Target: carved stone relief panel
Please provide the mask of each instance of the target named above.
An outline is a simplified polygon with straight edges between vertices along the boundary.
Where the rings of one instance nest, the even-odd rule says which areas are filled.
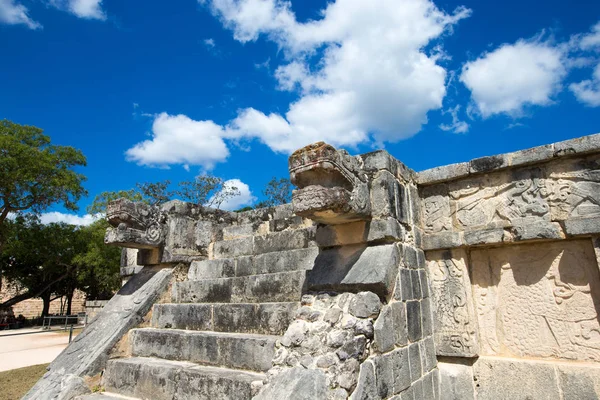
[[[548,172],[548,177],[544,194],[548,196],[552,209],[552,216],[554,220],[564,220],[570,218],[578,218],[595,217],[600,216],[600,157],[595,156],[593,157],[571,161],[567,161],[550,166]]]
[[[455,226],[461,230],[489,226],[493,224],[499,227],[515,225],[525,219],[550,219],[549,206],[540,189],[543,185],[542,171],[538,169],[529,169],[527,170],[512,171],[456,182],[450,186],[451,209],[455,219]]]
[[[471,254],[473,289],[477,312],[482,355],[554,358],[573,360],[600,361],[600,273],[591,239],[522,245],[500,248],[474,250]]]
[[[436,349],[438,355],[470,357],[478,355],[479,349],[477,330],[477,318],[475,312],[470,280],[466,262],[467,258],[464,250],[460,249],[427,252],[427,259],[428,275],[431,282],[432,294],[432,300],[434,304],[434,310]]]
[[[453,229],[449,199],[447,193],[447,188],[445,184],[425,189],[425,197],[423,201],[422,212],[422,217],[425,233],[435,233],[443,231],[449,231]]]

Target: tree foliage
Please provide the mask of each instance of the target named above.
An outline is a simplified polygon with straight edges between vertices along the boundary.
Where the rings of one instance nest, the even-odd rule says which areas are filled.
[[[86,158],[80,151],[72,147],[52,145],[48,136],[44,135],[42,130],[36,127],[17,124],[4,119],[0,124],[0,228],[8,217],[9,213],[30,210],[36,213],[41,212],[54,203],[61,203],[66,209],[73,210],[77,209],[76,203],[81,196],[87,194],[81,183],[86,180],[83,175],[75,171],[74,168],[86,165]],[[4,242],[0,235],[0,250]]]
[[[272,207],[278,205],[286,204],[292,201],[292,185],[289,179],[285,178],[279,178],[273,177],[267,184],[263,192],[266,199],[257,204],[256,208]]]
[[[42,224],[35,214],[25,214],[8,221],[5,247],[0,254],[0,270],[9,283],[20,290],[20,294],[4,302],[0,306],[7,307],[30,298],[41,297],[44,302],[43,316],[47,313],[52,296],[66,296],[71,299],[75,289],[81,289],[91,298],[104,297],[119,287],[120,250],[104,246],[103,238],[107,223],[103,221],[99,221],[87,227],[77,227],[63,223]]]
[[[237,196],[241,193],[238,188],[232,185],[225,184],[222,178],[209,175],[200,175],[191,181],[184,181],[179,184],[180,189],[175,193],[184,200],[195,204],[218,208],[228,199]]]

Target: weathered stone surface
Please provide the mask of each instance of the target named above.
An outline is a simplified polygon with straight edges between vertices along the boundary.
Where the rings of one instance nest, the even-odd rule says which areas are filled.
[[[433,370],[437,365],[437,360],[435,348],[434,341],[432,337],[428,337],[423,340],[419,342],[420,347],[420,351],[422,359],[422,364],[424,372],[428,372]]]
[[[376,384],[379,398],[385,399],[393,394],[394,386],[394,379],[392,357],[389,353],[383,355],[379,355],[372,358],[375,366]]]
[[[440,400],[455,400],[459,399],[463,400],[474,400],[475,396],[473,376],[473,372],[472,367],[461,363],[445,362],[439,362],[438,366],[440,373]],[[515,385],[514,381],[511,385]]]
[[[408,346],[408,358],[410,371],[411,381],[414,382],[421,378],[423,374],[421,359],[421,355],[419,343],[414,343]]]
[[[392,310],[392,314],[394,331],[394,336],[395,346],[402,347],[406,345],[408,340],[407,326],[406,313],[406,303],[397,301],[399,302],[392,302],[390,306]]]
[[[434,328],[436,343],[437,355],[472,357],[479,353],[479,348],[477,331],[478,327],[477,317],[475,311],[470,279],[466,264],[467,256],[465,250],[458,250],[428,252],[428,275],[430,279],[432,291],[429,299],[424,300],[423,315],[423,329],[426,335],[431,334],[431,325],[428,319],[431,311],[433,311]],[[430,299],[434,309],[430,310]]]
[[[249,237],[245,238],[236,239],[220,241],[214,243],[214,249],[213,249],[215,258],[229,258],[241,256],[246,255],[252,255],[254,251],[254,237]]]
[[[227,226],[222,229],[223,236],[223,240],[228,240],[241,238],[251,236],[254,234],[254,224],[243,224],[241,225],[235,225]]]
[[[600,307],[600,273],[592,244],[588,239],[547,243],[517,245],[509,247],[471,251],[471,259],[473,274],[473,294],[478,312],[478,322],[481,341],[481,354],[520,357],[549,357],[576,360],[596,361],[600,359],[600,349],[592,332],[600,331],[597,311]]]
[[[350,400],[363,400],[378,399],[378,392],[377,385],[375,377],[375,368],[374,364],[371,360],[367,360],[360,365],[360,370],[358,382],[357,386],[355,390],[350,397]]]
[[[380,311],[381,307],[381,303],[378,297],[374,293],[370,292],[360,292],[351,298],[348,305],[348,311],[356,317],[362,318],[377,317]]]
[[[595,218],[577,218],[569,219],[564,222],[565,226],[565,232],[569,235],[573,236],[580,235],[596,234],[600,233],[600,216]],[[600,184],[599,187],[600,190]]]
[[[502,154],[500,155],[490,156],[474,159],[470,161],[469,172],[472,173],[479,173],[488,172],[506,167],[508,164],[508,157]]]
[[[199,332],[180,330],[171,330],[147,328],[133,330],[131,333],[132,355],[136,357],[155,357],[163,359],[179,361],[188,361],[205,365],[224,366],[224,367],[258,371],[267,371],[271,366],[271,361],[274,355],[276,336],[231,333]]]
[[[441,232],[443,233],[428,234],[424,235],[422,239],[423,250],[446,249],[459,247],[463,244],[462,235],[458,232]]]
[[[338,248],[323,250],[315,261],[315,265],[308,275],[308,288],[314,290],[332,290],[358,292],[363,291],[372,291],[384,298],[393,288],[399,261],[399,253],[396,245],[391,244],[364,248],[360,246],[346,246],[342,248]]]
[[[569,364],[557,364],[556,367],[560,387],[564,400],[595,399],[600,399],[600,365],[589,365],[581,366]]]
[[[380,171],[371,182],[370,189],[370,197],[373,218],[385,218],[389,217],[398,218],[399,187],[399,185],[394,175],[387,171]]]
[[[453,164],[437,167],[419,172],[416,175],[416,180],[418,184],[423,185],[431,184],[444,181],[450,180],[467,175],[470,167],[469,163],[461,163]]]
[[[408,348],[401,349],[397,349],[390,353],[394,383],[393,386],[393,393],[398,394],[410,387],[411,383],[410,365],[408,352]]]
[[[465,231],[464,234],[464,240],[465,244],[470,245],[490,244],[501,243],[504,237],[504,229],[483,229],[485,230]]]
[[[253,399],[258,400],[285,399],[296,400],[327,399],[327,387],[325,374],[319,370],[297,367],[281,373],[274,378],[269,385]]]
[[[223,302],[241,303],[248,302],[283,302],[300,300],[306,275],[305,270],[261,275],[254,275],[241,277],[178,282],[173,286],[172,301],[184,303]]]
[[[252,274],[262,274],[284,272],[295,270],[309,270],[313,268],[315,260],[319,253],[318,247],[310,247],[286,251],[262,254],[252,257]],[[238,262],[238,267],[235,275],[240,276],[244,275],[239,270],[239,259]]]
[[[412,281],[411,274],[411,270],[402,267],[399,271],[395,288],[394,298],[397,300],[401,300],[406,301],[414,299]]]
[[[480,357],[473,367],[473,378],[476,382],[475,386],[476,398],[480,400],[488,400],[504,398],[519,400],[534,399],[560,399],[557,377],[552,363],[545,363],[522,360],[513,360],[509,359]],[[444,382],[444,375],[442,371],[442,382]]]
[[[128,330],[140,323],[153,304],[167,287],[172,273],[172,269],[144,268],[141,272],[133,276],[127,283],[109,302],[97,316],[49,366],[49,370],[23,398],[40,400],[51,399],[59,394],[68,398],[70,391],[61,386],[65,376],[70,375],[77,377],[92,376],[100,372],[106,363],[110,349],[115,345]],[[78,395],[83,393],[76,391],[73,395]]]
[[[380,314],[374,324],[374,342],[375,348],[378,352],[382,353],[390,351],[394,348],[395,341],[394,326],[394,321],[392,313],[392,307],[389,305],[385,305],[382,309]]]
[[[188,279],[191,280],[210,279],[231,277],[235,277],[235,260],[231,259],[221,259],[217,260],[209,260],[195,261],[191,263],[188,273]]]
[[[422,330],[421,311],[420,302],[415,300],[406,302],[407,325],[408,339],[412,342],[416,342],[422,338]]]
[[[298,249],[308,247],[314,240],[316,230],[313,226],[309,228],[271,233],[266,235],[254,236],[254,254],[260,254],[272,252],[277,252]]]
[[[523,223],[515,224],[511,229],[513,236],[513,240],[519,241],[541,239],[561,239],[565,237],[559,224],[555,222],[554,223],[545,221],[523,221]]]
[[[192,363],[143,358],[129,358],[109,361],[103,380],[103,384],[109,392],[115,392],[126,396],[159,400],[192,398],[225,400],[230,399],[249,399],[252,395],[251,382],[264,379],[263,374],[240,371],[234,371],[222,368],[201,366]]]
[[[564,141],[560,142],[554,144],[554,156],[570,155],[579,153],[581,154],[589,152],[594,152],[600,150],[600,134],[594,134],[592,135],[584,136],[582,137]]]

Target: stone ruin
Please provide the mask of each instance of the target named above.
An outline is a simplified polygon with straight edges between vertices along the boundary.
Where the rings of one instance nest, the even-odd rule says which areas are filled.
[[[290,178],[296,186],[292,204],[238,213],[224,212],[174,200],[156,208],[122,199],[109,205],[106,243],[137,250],[124,250],[123,272],[128,282],[68,348],[49,366],[49,371],[24,398],[29,399],[95,399],[128,397],[142,399],[394,399],[399,400],[442,399],[599,399],[600,391],[600,134],[415,173],[383,150],[355,156],[321,142],[296,151],[289,159]],[[89,393],[100,387],[104,393]]]

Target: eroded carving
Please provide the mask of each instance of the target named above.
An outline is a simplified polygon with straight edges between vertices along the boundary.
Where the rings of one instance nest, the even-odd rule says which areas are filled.
[[[576,360],[600,361],[600,324],[597,317],[600,306],[600,277],[594,251],[588,240],[517,246],[510,249],[477,250],[472,253],[473,282],[481,335],[483,354],[525,357],[546,357]]]
[[[436,347],[438,355],[473,357],[479,353],[479,348],[477,334],[477,322],[473,306],[470,281],[465,261],[465,253],[461,250],[434,252],[428,253],[428,271],[431,282],[434,307]]]
[[[134,202],[124,198],[110,202],[107,207],[107,220],[113,228],[108,228],[105,238],[105,243],[111,245],[116,245],[129,248],[148,249],[157,248],[164,242],[165,234],[165,220],[164,216],[157,207],[153,207],[143,202]]]
[[[338,150],[322,141],[297,150],[289,157],[289,168],[291,180],[299,189],[294,191],[292,203],[296,214],[322,223],[333,224],[369,219],[371,215],[371,207],[366,173],[362,170],[360,158],[351,156],[344,150]]]

